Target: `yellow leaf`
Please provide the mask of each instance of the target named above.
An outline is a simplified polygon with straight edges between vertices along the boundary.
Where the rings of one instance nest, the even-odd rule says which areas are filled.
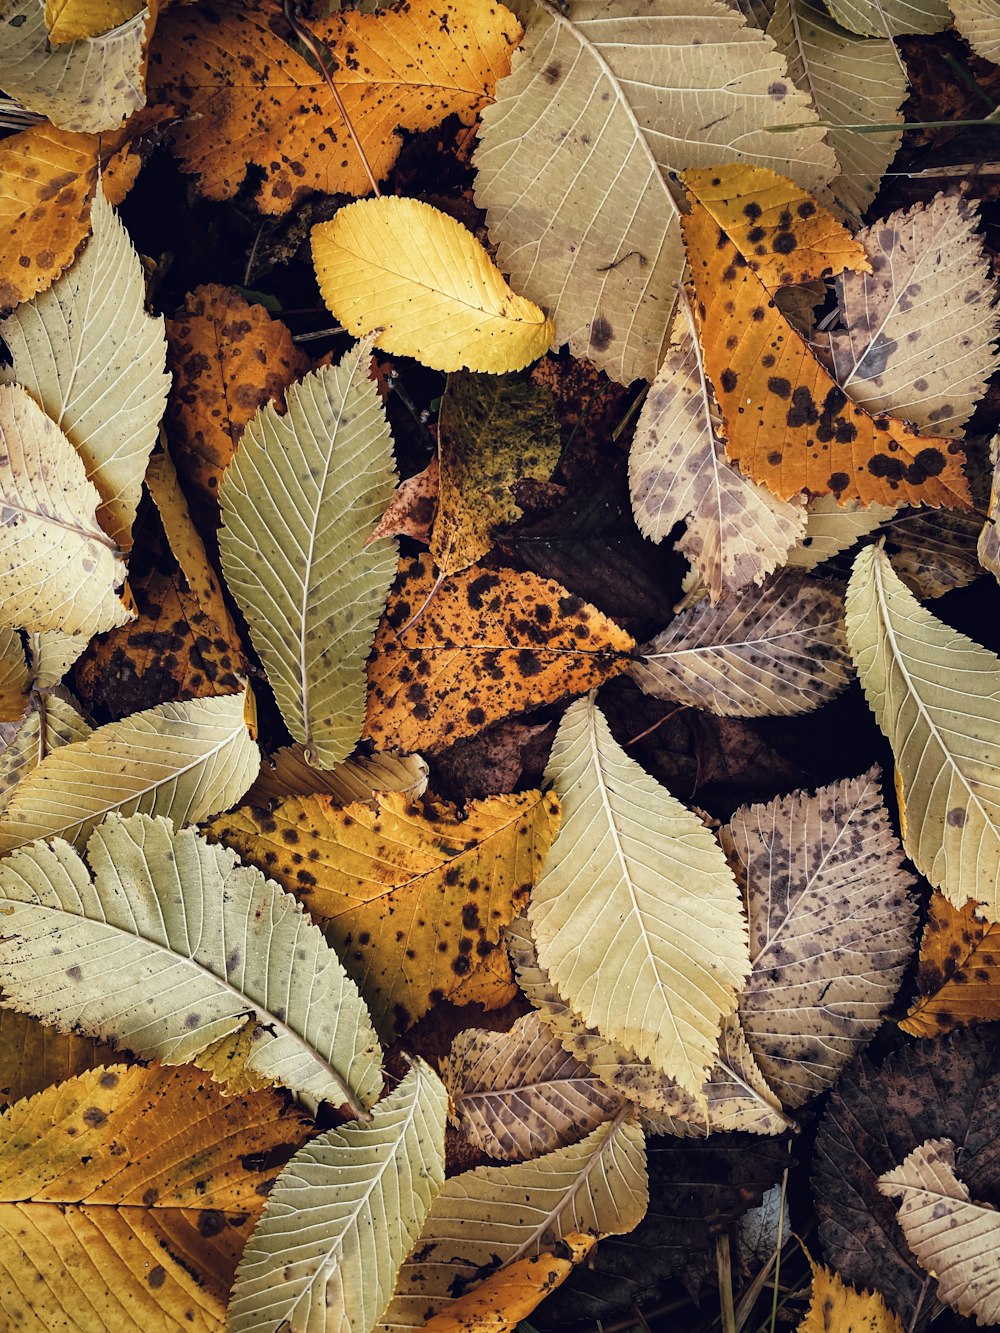
[[[414,199],[385,197],[353,203],[313,229],[313,256],[322,298],[347,330],[358,336],[379,330],[374,344],[393,355],[408,355],[435,369],[451,372],[464,368],[493,374],[521,369],[545,353],[554,339],[554,326],[539,307],[512,292],[476,238],[454,218]]]
[[[143,8],[142,0],[45,0],[44,17],[50,43],[55,44],[74,42],[102,35],[126,22]]]
[[[451,1004],[458,1005],[479,1004],[486,1012],[503,1008],[518,996],[518,987],[514,979],[513,970],[507,950],[501,945],[489,952],[448,997]]]
[[[928,918],[922,938],[916,983],[919,994],[898,1026],[914,1037],[932,1037],[967,1025],[1000,1020],[1000,925],[978,918],[975,903],[970,900],[959,910],[940,892],[934,892],[930,900]]]
[[[0,631],[0,722],[17,722],[23,715],[28,703],[28,693],[31,683],[24,647],[20,634],[12,627],[2,627]]]
[[[798,1327],[797,1333],[903,1333],[903,1325],[877,1292],[860,1292],[844,1283],[838,1274],[810,1260],[813,1276],[813,1282],[810,1306],[805,1317]]]
[[[60,1032],[29,1015],[8,1009],[0,1011],[0,1105],[6,1105],[34,1095],[53,1084],[72,1077],[94,1067],[114,1060],[114,1053],[110,1048],[91,1038]]]
[[[376,1027],[385,1033],[408,1026],[470,975],[476,959],[497,943],[502,927],[522,908],[560,822],[556,798],[536,791],[469,802],[461,819],[454,807],[412,805],[402,793],[379,794],[375,807],[359,803],[340,809],[329,796],[289,797],[269,813],[245,808],[212,821],[209,832],[296,895],[324,928],[370,1007]]]
[[[245,804],[260,808],[269,808],[286,797],[325,794],[331,796],[336,804],[345,805],[360,801],[370,802],[376,792],[401,791],[414,800],[422,796],[427,786],[429,770],[425,761],[418,754],[400,755],[389,753],[358,754],[328,769],[317,768],[307,763],[301,744],[279,748],[271,757],[271,762],[263,764],[257,779],[244,797]]]
[[[520,1321],[532,1313],[544,1298],[563,1283],[576,1265],[584,1259],[596,1242],[595,1236],[570,1232],[549,1251],[517,1260],[486,1280],[455,1302],[446,1311],[431,1318],[423,1327],[423,1333],[510,1333]]]

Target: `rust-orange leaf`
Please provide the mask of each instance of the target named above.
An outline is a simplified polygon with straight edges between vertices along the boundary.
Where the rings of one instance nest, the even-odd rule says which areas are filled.
[[[975,901],[970,901],[958,910],[939,891],[932,893],[920,948],[920,957],[916,981],[919,994],[898,1026],[913,1036],[932,1037],[968,1025],[1000,1020],[1000,924],[977,918]]]
[[[804,491],[812,496],[832,494],[841,502],[971,507],[971,496],[962,470],[963,450],[954,440],[919,435],[908,423],[886,416],[873,417],[838,386],[772,299],[778,289],[829,274],[868,266],[862,247],[815,201],[789,181],[764,168],[733,166],[693,170],[681,174],[693,205],[681,222],[693,278],[705,365],[723,413],[728,455],[749,475],[786,501]]]

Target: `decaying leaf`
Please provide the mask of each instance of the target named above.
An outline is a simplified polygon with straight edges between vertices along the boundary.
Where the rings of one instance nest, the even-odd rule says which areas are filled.
[[[995,0],[948,0],[955,26],[977,54],[996,64],[1000,58],[1000,4]]]
[[[772,298],[780,287],[848,269],[868,268],[863,248],[829,212],[789,181],[759,167],[736,166],[692,170],[682,174],[693,207],[681,221],[697,299],[706,369],[723,414],[728,456],[784,500],[803,492],[898,506],[904,503],[970,507],[970,494],[962,470],[963,451],[955,442],[931,436],[921,437],[910,424],[890,416],[873,416],[835,382]]]
[[[112,29],[119,27],[140,12],[143,7],[141,0],[45,0],[44,17],[50,43],[57,44],[81,41],[108,33]]]
[[[208,283],[186,296],[184,309],[165,321],[172,384],[167,409],[172,454],[185,482],[197,496],[215,506],[224,471],[231,461],[243,430],[259,408],[272,401],[283,411],[286,388],[309,369],[308,360],[292,341],[288,328],[259,305],[251,305],[234,289]]]
[[[450,372],[465,369],[496,374],[519,370],[546,353],[553,340],[553,324],[538,306],[513,292],[474,235],[451,216],[417,200],[386,196],[349,205],[313,229],[312,242],[317,279],[325,303],[347,330],[357,336],[374,333],[376,346],[394,355],[410,356],[435,369]]]
[[[48,695],[36,695],[24,716],[14,725],[0,724],[0,811],[6,809],[16,785],[38,766],[45,757],[61,746],[86,739],[92,730],[72,703],[55,693]]]
[[[120,1328],[219,1330],[238,1257],[280,1166],[309,1133],[309,1121],[272,1091],[228,1099],[193,1069],[130,1068],[115,1064],[93,1069],[10,1107],[0,1120],[0,1276],[5,1312],[23,1312],[11,1325],[38,1329],[63,1327],[91,1331]]]
[[[514,482],[523,478],[547,482],[558,463],[562,445],[551,393],[539,385],[512,378],[501,379],[460,372],[449,376],[439,415],[439,503],[430,543],[430,552],[439,571],[454,575],[485,556],[493,544],[493,530],[516,520],[521,512],[511,489]]]
[[[476,202],[484,208],[501,267],[516,288],[549,311],[556,323],[556,339],[624,383],[653,376],[660,362],[685,263],[669,172],[704,163],[751,159],[789,173],[807,190],[835,175],[836,164],[809,100],[796,89],[774,44],[734,11],[710,0],[583,0],[569,14],[532,0],[522,7],[527,23],[523,54],[497,89],[496,104],[485,109],[476,157]],[[768,132],[776,125],[790,127],[780,134]]]
[[[977,553],[981,564],[987,570],[1000,582],[1000,522],[1000,435],[991,440],[990,453],[993,470],[988,507],[987,519],[982,528],[977,542]]]
[[[161,705],[100,727],[85,739],[58,747],[20,780],[0,819],[0,855],[34,839],[58,835],[81,847],[97,823],[111,811],[165,815],[180,824],[198,821],[237,802],[250,785],[259,769],[259,749],[249,736],[245,716],[248,695],[242,693]]]
[[[1000,1020],[1000,925],[979,918],[973,901],[958,910],[938,891],[931,896],[920,948],[920,957],[916,980],[918,994],[898,1026],[915,1037],[931,1037],[966,1025]]]
[[[557,1150],[531,1162],[499,1167],[483,1167],[450,1178],[433,1202],[417,1247],[401,1268],[394,1296],[379,1327],[384,1333],[419,1328],[436,1312],[443,1311],[480,1281],[520,1259],[551,1251],[553,1244],[574,1232],[597,1237],[631,1231],[643,1216],[648,1200],[644,1139],[632,1112],[626,1108],[610,1121],[591,1132],[581,1143]]]
[[[655,542],[665,539],[677,522],[684,521],[687,527],[676,548],[689,560],[714,601],[762,579],[784,562],[805,528],[805,512],[801,504],[780,500],[726,460],[721,435],[721,419],[705,371],[687,306],[679,312],[669,347],[642,408],[629,456],[629,479],[633,511],[640,530]]]
[[[422,796],[427,786],[429,771],[426,762],[418,755],[397,755],[389,753],[358,754],[327,770],[312,767],[306,760],[301,746],[293,745],[280,748],[271,757],[271,762],[263,763],[259,775],[245,797],[245,804],[259,808],[269,808],[286,797],[325,794],[331,796],[338,805],[346,805],[359,801],[371,801],[376,793],[398,791],[415,800]]]
[[[67,635],[59,631],[46,631],[29,635],[29,649],[34,680],[34,688],[39,691],[49,690],[58,684],[84,651],[90,641],[86,635]]]
[[[506,1162],[534,1158],[574,1141],[617,1113],[624,1099],[600,1081],[592,1071],[571,1055],[536,1014],[526,1014],[507,1033],[469,1028],[459,1033],[441,1070],[448,1091],[453,1120],[469,1140],[489,1156]]]
[[[832,1084],[843,1067],[874,1034],[892,1001],[910,956],[916,905],[908,891],[911,884],[879,790],[879,771],[874,769],[858,778],[738,810],[719,837],[745,893],[753,970],[739,998],[739,1013],[748,1041],[767,1080],[788,1107],[795,1108]]]
[[[132,617],[115,592],[125,579],[125,567],[114,541],[102,530],[97,517],[101,498],[68,438],[19,385],[0,383],[0,505],[0,621],[32,631],[58,630],[70,634],[94,634],[122,625]]]
[[[380,537],[407,536],[428,545],[437,510],[439,493],[439,465],[436,453],[423,470],[403,480],[397,488],[381,519],[367,541],[372,542]]]
[[[112,815],[93,832],[87,845],[87,862],[64,841],[37,842],[0,862],[0,894],[5,902],[5,934],[0,946],[6,1001],[64,1030],[77,1030],[171,1064],[183,1063],[255,1015],[259,1034],[249,1067],[297,1092],[305,1102],[347,1105],[357,1115],[374,1102],[381,1088],[380,1052],[366,1009],[338,959],[295,900],[253,868],[242,866],[227,848],[210,846],[192,828],[176,832],[168,819]]]
[[[93,234],[80,258],[54,284],[0,323],[0,334],[10,349],[14,366],[0,369],[0,381],[21,383],[73,443],[102,499],[97,519],[121,549],[128,551],[147,460],[155,442],[169,382],[164,370],[166,351],[162,318],[145,314],[145,287],[140,261],[126,230],[98,186],[94,194],[91,212]]]
[[[849,30],[866,36],[887,37],[918,33],[928,34],[938,32],[950,23],[951,17],[946,0],[830,0],[830,11],[836,21]]]
[[[883,551],[871,545],[857,556],[847,595],[847,632],[851,651],[868,702],[896,760],[903,846],[918,870],[959,908],[970,898],[984,905],[989,920],[1000,920],[1000,700],[994,687],[1000,658],[926,612],[900,581]]]
[[[838,385],[873,414],[890,413],[912,423],[923,433],[958,438],[1000,361],[995,342],[1000,331],[996,281],[977,229],[979,217],[976,205],[958,193],[938,194],[931,202],[893,213],[859,233],[871,268],[839,275],[837,285],[843,329],[831,332],[825,356]],[[823,350],[826,341],[820,335],[817,345]]]
[[[0,1104],[3,1108],[23,1098],[31,1097],[46,1088],[102,1064],[113,1063],[114,1055],[111,1049],[92,1039],[58,1031],[26,1014],[7,1009],[0,1011]]]
[[[283,1327],[290,1333],[322,1328],[351,1333],[369,1333],[386,1310],[399,1269],[418,1238],[432,1202],[444,1183],[444,1142],[447,1096],[439,1078],[427,1064],[418,1059],[393,1093],[377,1105],[369,1122],[326,1131],[299,1150],[281,1173],[266,1201],[263,1217],[248,1244],[237,1273],[226,1326],[233,1333]]]
[[[635,642],[609,618],[553,581],[525,572],[473,568],[443,581],[419,620],[401,634],[415,612],[427,603],[435,583],[432,561],[425,556],[404,563],[380,624],[368,668],[369,693],[364,735],[380,746],[434,751],[514,713],[588,690],[626,669]]]
[[[860,1291],[845,1284],[837,1273],[810,1260],[812,1272],[812,1287],[809,1308],[796,1333],[901,1333],[905,1333],[904,1327],[896,1314],[889,1309],[877,1291]]]
[[[282,9],[271,0],[223,4],[209,13],[197,6],[176,7],[164,16],[150,62],[151,96],[187,114],[174,137],[183,169],[198,174],[200,191],[213,200],[235,195],[251,165],[261,168],[264,177],[255,199],[262,213],[285,213],[310,192],[367,194],[371,187],[368,174],[346,130],[334,97],[312,63],[270,30]],[[370,16],[350,12],[311,22],[311,32],[332,51],[338,89],[375,176],[383,180],[395,161],[402,143],[397,130],[421,131],[433,127],[453,113],[470,125],[507,68],[521,31],[515,16],[501,5],[484,0],[414,0],[404,8]]]
[[[7,723],[16,722],[23,716],[28,704],[28,696],[31,680],[22,636],[12,627],[0,627],[0,722]],[[0,413],[2,413],[3,396],[0,392]]]
[[[563,805],[563,826],[530,902],[529,915],[541,965],[560,994],[591,1027],[650,1061],[691,1093],[698,1093],[715,1058],[722,1019],[736,1010],[736,995],[750,971],[746,932],[735,881],[714,838],[698,818],[644,772],[618,745],[592,697],[576,701],[563,717],[546,773]]]
[[[1000,1213],[993,1204],[973,1202],[967,1185],[956,1176],[956,1145],[948,1139],[929,1140],[913,1150],[899,1167],[878,1178],[881,1192],[900,1201],[898,1218],[909,1246],[924,1267],[937,1281],[939,1298],[963,1315],[972,1315],[980,1325],[995,1326],[1000,1320]]]
[[[677,615],[670,625],[640,651],[641,657],[628,672],[645,693],[728,716],[788,715],[816,709],[846,687],[851,676],[843,619],[843,584],[812,581],[793,571],[782,571],[764,585],[724,598],[715,607],[703,601]]]
[[[366,548],[365,539],[388,503],[395,481],[391,435],[382,402],[369,376],[371,343],[365,339],[345,354],[339,364],[321,368],[289,388],[284,417],[268,402],[247,425],[220,490],[222,564],[227,584],[245,617],[285,722],[311,762],[330,767],[349,756],[358,741],[364,712],[364,666],[396,567],[395,543]]]
[[[469,975],[475,962],[497,943],[501,929],[523,906],[560,822],[558,800],[536,791],[469,802],[463,816],[449,805],[416,805],[400,793],[379,793],[370,803],[339,807],[330,796],[287,797],[268,813],[245,808],[214,820],[209,831],[296,895],[326,931],[368,1003],[378,1030],[385,1034],[407,1027]]]

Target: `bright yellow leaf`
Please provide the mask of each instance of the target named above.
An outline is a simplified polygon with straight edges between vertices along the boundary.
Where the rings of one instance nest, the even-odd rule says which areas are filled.
[[[886,1305],[882,1297],[876,1292],[861,1292],[845,1284],[838,1274],[810,1260],[813,1274],[813,1282],[810,1306],[796,1333],[903,1333],[903,1327],[899,1319]]]
[[[137,14],[144,7],[143,0],[45,0],[44,17],[50,43],[57,44],[83,40],[104,34],[126,22]]]

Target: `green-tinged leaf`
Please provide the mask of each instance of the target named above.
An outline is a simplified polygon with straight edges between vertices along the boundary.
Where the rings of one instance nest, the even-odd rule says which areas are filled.
[[[96,824],[111,811],[165,815],[178,824],[197,822],[236,803],[251,784],[259,769],[259,749],[249,735],[245,718],[248,697],[245,693],[164,704],[100,727],[88,737],[49,753],[18,785],[0,820],[0,854],[37,838],[58,835],[81,847]]]
[[[369,1124],[351,1124],[319,1135],[299,1150],[278,1178],[239,1267],[228,1312],[229,1333],[267,1333],[279,1327],[293,1333],[327,1330],[331,1333],[369,1333],[387,1308],[399,1268],[416,1242],[432,1202],[444,1182],[444,1136],[448,1094],[428,1064],[418,1059],[392,1095],[377,1105]]]
[[[14,366],[0,370],[0,380],[22,384],[73,443],[102,499],[97,517],[108,536],[127,551],[147,461],[165,405],[169,379],[165,372],[166,345],[162,318],[145,314],[145,286],[141,263],[125,229],[98,185],[91,208],[93,234],[80,258],[47,290],[15,310],[0,326],[0,334],[10,349]]]
[[[377,1328],[387,1333],[417,1328],[488,1275],[524,1257],[550,1250],[554,1242],[573,1232],[599,1236],[629,1232],[640,1222],[648,1203],[644,1138],[628,1107],[610,1121],[591,1132],[581,1143],[554,1151],[533,1161],[504,1167],[484,1167],[450,1178],[431,1206],[418,1246],[402,1267],[391,1304]]]
[[[11,1005],[67,1031],[79,1031],[173,1065],[185,1062],[254,1016],[258,1029],[248,1068],[292,1089],[310,1106],[323,1101],[350,1106],[356,1115],[374,1102],[381,1088],[380,1051],[366,1009],[335,954],[295,900],[253,868],[242,866],[229,849],[210,845],[192,829],[176,831],[165,818],[111,816],[94,831],[87,845],[87,863],[66,841],[38,842],[0,862],[4,931],[0,954],[5,996]]]
[[[328,768],[349,756],[359,738],[365,710],[364,668],[396,569],[396,545],[390,540],[368,548],[364,542],[390,500],[396,480],[389,427],[379,395],[369,376],[372,343],[366,339],[347,352],[338,365],[324,367],[287,389],[285,416],[267,403],[248,424],[219,492],[223,521],[220,543],[223,569],[229,588],[250,624],[251,636],[290,732],[304,745],[307,760]]]
[[[720,847],[702,822],[623,753],[591,696],[573,704],[562,719],[546,774],[563,803],[563,825],[530,900],[529,913],[540,963],[561,995],[591,1027],[650,1061],[692,1093],[698,1093],[715,1058],[722,1020],[736,1009],[736,994],[750,970],[746,928],[737,887]]]
[[[970,898],[983,905],[990,920],[1000,919],[1000,695],[997,685],[1000,657],[944,624],[921,606],[897,576],[882,549],[871,545],[857,556],[847,595],[847,636],[866,698],[895,756],[904,848],[918,870],[958,908]]]

